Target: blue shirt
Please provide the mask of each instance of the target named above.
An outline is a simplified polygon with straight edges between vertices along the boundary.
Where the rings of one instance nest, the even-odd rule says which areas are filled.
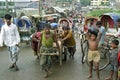
[[[101,26],[100,31],[102,33],[101,38],[99,44],[104,44],[106,31],[105,28],[106,27]]]

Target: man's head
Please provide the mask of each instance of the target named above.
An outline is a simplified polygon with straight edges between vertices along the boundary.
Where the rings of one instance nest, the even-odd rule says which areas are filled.
[[[91,31],[90,34],[90,39],[92,40],[96,40],[98,35],[99,34],[95,31]]]
[[[10,23],[11,25],[11,20],[12,16],[10,14],[6,14],[4,18],[5,18],[5,21],[9,27]]]
[[[117,27],[120,28],[120,17],[117,21]]]
[[[102,25],[102,22],[101,21],[97,21],[96,25],[99,29]]]
[[[51,26],[49,25],[51,24],[46,23],[44,29],[45,33],[50,33]]]
[[[62,27],[64,28],[62,28],[65,33],[69,33],[68,32],[70,29],[70,27],[64,26]]]

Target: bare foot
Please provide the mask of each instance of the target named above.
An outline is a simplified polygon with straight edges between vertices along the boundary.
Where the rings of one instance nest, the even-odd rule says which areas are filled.
[[[52,74],[52,71],[48,70],[48,73],[49,75]]]
[[[36,59],[37,59],[38,61],[39,57],[38,55]]]
[[[49,76],[47,72],[44,77],[44,78],[48,78]]]
[[[93,77],[91,76],[93,75],[88,75],[87,79],[88,77],[88,79]]]

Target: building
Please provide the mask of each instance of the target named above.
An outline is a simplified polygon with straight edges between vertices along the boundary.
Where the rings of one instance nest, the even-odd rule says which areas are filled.
[[[0,1],[0,17],[2,17],[7,13],[13,13],[14,6],[14,2],[8,2],[8,6],[7,7],[5,1]]]
[[[94,6],[107,5],[108,5],[109,1],[110,0],[91,0],[91,5]]]
[[[115,5],[117,9],[120,9],[120,0],[115,0]]]
[[[72,4],[74,0],[56,0],[56,5],[58,5],[60,7],[68,7],[73,6],[70,4]]]

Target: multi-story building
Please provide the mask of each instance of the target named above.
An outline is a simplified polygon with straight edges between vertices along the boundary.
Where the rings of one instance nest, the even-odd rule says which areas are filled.
[[[120,0],[115,0],[115,5],[117,9],[120,9],[120,5],[119,7],[120,3]]]
[[[91,5],[94,6],[107,5],[109,2],[109,0],[91,0]]]

